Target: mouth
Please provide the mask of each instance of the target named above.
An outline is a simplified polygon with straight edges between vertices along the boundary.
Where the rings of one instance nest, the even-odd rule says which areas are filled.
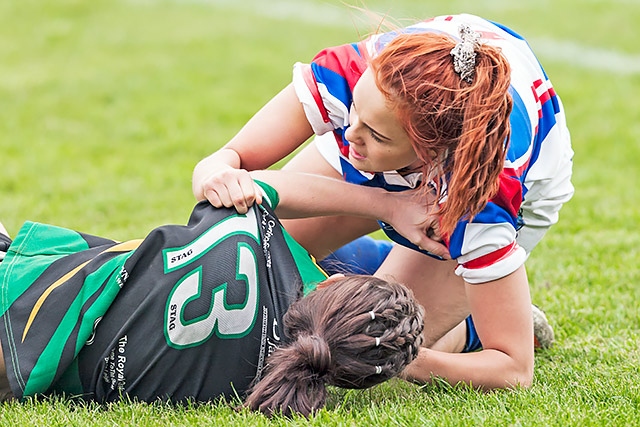
[[[354,158],[356,160],[362,160],[366,159],[366,157],[357,152],[353,147],[353,145],[350,145],[349,147],[349,151],[350,157]]]

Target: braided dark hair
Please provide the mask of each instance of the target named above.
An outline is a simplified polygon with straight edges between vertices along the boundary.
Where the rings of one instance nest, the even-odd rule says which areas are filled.
[[[368,388],[398,375],[417,355],[422,342],[423,320],[423,309],[413,297],[411,291],[401,284],[387,281],[371,276],[356,275],[330,280],[331,284],[320,288],[293,304],[284,316],[284,326],[291,343],[274,351],[269,358],[261,380],[253,386],[245,403],[247,407],[267,414],[280,413],[287,416],[296,413],[307,416],[324,406],[327,396],[326,385],[357,389]]]

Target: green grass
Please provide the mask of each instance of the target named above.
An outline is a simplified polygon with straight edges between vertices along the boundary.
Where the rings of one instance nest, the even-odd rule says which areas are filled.
[[[25,219],[52,223],[118,239],[140,237],[159,224],[185,222],[193,203],[190,187],[191,170],[197,161],[227,141],[268,98],[290,81],[293,62],[309,60],[321,47],[351,41],[375,27],[339,1],[301,0],[184,0],[10,0],[0,3],[0,195],[0,219],[13,234]],[[451,1],[373,0],[363,3],[371,10],[390,13],[395,18],[425,17],[442,13],[472,12],[509,25],[527,37],[541,59],[565,105],[576,151],[574,171],[575,197],[562,209],[560,222],[548,234],[527,263],[534,302],[544,307],[556,330],[556,347],[536,355],[536,378],[531,389],[485,393],[438,383],[421,388],[395,380],[369,391],[332,390],[328,407],[307,423],[311,425],[425,425],[442,426],[491,425],[536,425],[579,426],[640,425],[639,281],[640,211],[638,194],[640,146],[640,52],[637,45],[638,1]],[[306,420],[271,420],[246,412],[235,413],[228,405],[196,405],[186,408],[128,403],[102,406],[44,399],[0,406],[0,425],[30,426],[155,425],[307,425]],[[574,47],[570,54],[560,54],[552,48],[562,42]],[[592,58],[593,52],[612,54]]]

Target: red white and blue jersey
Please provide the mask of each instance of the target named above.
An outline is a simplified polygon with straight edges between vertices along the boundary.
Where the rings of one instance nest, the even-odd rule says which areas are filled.
[[[559,208],[573,195],[573,187],[570,181],[573,155],[562,104],[545,72],[526,41],[510,29],[476,16],[464,14],[436,17],[405,28],[402,33],[438,32],[449,34],[457,40],[459,24],[464,23],[480,34],[482,43],[499,47],[511,66],[511,82],[510,93],[513,99],[513,110],[510,117],[511,135],[498,193],[472,221],[464,220],[459,222],[447,241],[451,256],[458,261],[457,273],[470,283],[480,283],[505,277],[522,265],[530,252],[551,225],[557,222]],[[403,176],[396,172],[370,173],[357,170],[348,160],[348,142],[343,135],[348,127],[353,88],[368,65],[368,60],[375,57],[399,32],[376,34],[361,42],[329,48],[320,52],[310,64],[295,63],[293,83],[308,119],[316,134],[316,146],[331,165],[341,173],[346,181],[363,185],[382,187],[390,191],[400,191],[416,187],[423,180],[420,174]],[[386,225],[382,225],[389,236],[400,243],[418,249]]]

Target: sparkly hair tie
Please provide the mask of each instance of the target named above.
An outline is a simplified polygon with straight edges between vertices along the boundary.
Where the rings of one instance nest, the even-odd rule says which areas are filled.
[[[453,58],[454,71],[460,75],[460,78],[468,83],[472,82],[475,69],[476,48],[480,46],[479,42],[480,34],[474,31],[466,24],[461,24],[459,27],[459,31],[461,39],[450,52],[450,54]]]

